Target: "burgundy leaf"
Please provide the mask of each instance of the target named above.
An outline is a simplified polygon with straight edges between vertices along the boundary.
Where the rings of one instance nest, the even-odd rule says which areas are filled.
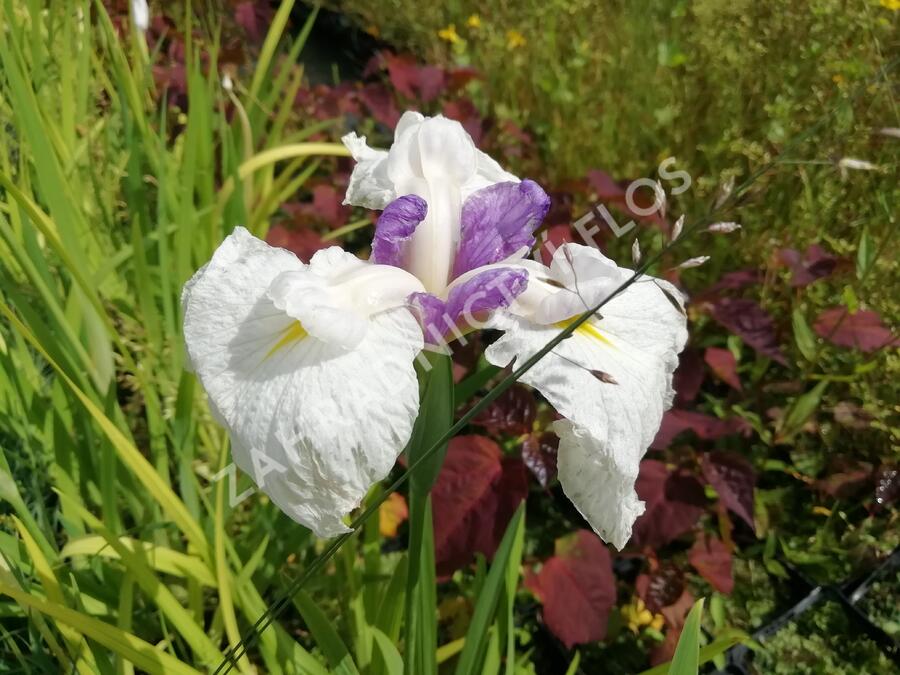
[[[530,434],[523,443],[521,449],[522,459],[525,465],[536,478],[541,487],[546,488],[555,479],[557,472],[557,451],[559,440],[555,434],[549,432]]]
[[[706,349],[704,356],[704,360],[718,377],[727,384],[738,391],[742,391],[742,386],[737,373],[737,361],[731,350],[711,347]]]
[[[470,82],[481,77],[479,71],[473,67],[465,66],[451,67],[447,73],[447,80],[446,87],[449,92],[454,92],[464,87]]]
[[[469,98],[463,98],[462,99],[451,101],[444,104],[443,109],[443,114],[447,117],[459,121],[463,127],[470,135],[477,146],[481,143],[484,131],[484,124],[481,116],[474,104]]]
[[[723,505],[741,518],[752,528],[754,527],[754,498],[755,472],[747,460],[737,454],[715,451],[704,455],[702,462],[702,472],[707,481],[716,490]]]
[[[718,591],[725,594],[730,594],[734,586],[734,581],[732,573],[732,554],[728,547],[716,537],[705,535],[696,540],[689,553],[689,561],[701,576],[705,579]]]
[[[254,42],[261,42],[268,31],[274,13],[269,3],[251,1],[239,2],[234,9],[235,22],[246,32],[249,39]]]
[[[445,461],[432,492],[436,558],[438,574],[447,576],[468,563],[476,552],[492,557],[514,510],[527,494],[527,483],[524,466],[517,458],[503,458],[499,446],[489,438],[471,435],[456,437],[450,441]]]
[[[472,420],[473,424],[483,427],[492,434],[503,433],[514,435],[524,434],[530,432],[536,415],[536,405],[533,393],[526,387],[519,385],[513,385]]]
[[[741,338],[759,353],[770,358],[783,365],[788,364],[778,344],[772,317],[755,301],[747,299],[724,298],[719,300],[712,305],[712,315],[714,319],[728,330]]]
[[[345,224],[351,211],[350,207],[342,205],[344,190],[339,191],[333,185],[321,184],[313,187],[313,207],[322,221],[331,227],[336,228]]]
[[[791,269],[791,277],[790,286],[795,287],[804,287],[820,279],[831,275],[844,259],[827,253],[821,246],[815,244],[808,247],[803,255],[797,250],[789,248],[780,250],[777,255],[778,261]]]
[[[663,450],[670,446],[675,437],[687,430],[692,430],[701,440],[714,440],[728,435],[739,434],[749,436],[753,429],[746,420],[738,417],[729,418],[724,420],[701,413],[683,410],[670,410],[665,412],[660,429],[650,447],[654,449]]]
[[[314,253],[329,246],[329,242],[324,242],[316,231],[305,227],[297,228],[290,228],[280,225],[273,225],[269,230],[266,237],[266,242],[272,246],[284,248],[292,252],[304,262],[308,262]]]
[[[883,325],[880,315],[874,311],[862,310],[852,314],[844,307],[835,307],[824,311],[819,315],[814,324],[814,329],[819,336],[839,346],[851,348],[857,348],[865,352],[870,352],[889,346],[900,346],[900,338],[895,338],[891,330]]]
[[[383,57],[388,71],[388,75],[391,83],[396,90],[408,98],[416,98],[416,93],[414,87],[417,75],[417,68],[415,60],[411,55],[398,55],[388,52],[384,52]]]
[[[638,495],[645,503],[645,512],[637,520],[633,529],[631,542],[638,547],[647,547],[658,549],[691,529],[703,513],[706,502],[702,485],[696,477],[679,470],[670,471],[663,462],[652,460],[643,460],[635,487]]]
[[[699,392],[705,376],[702,359],[698,350],[688,348],[679,355],[679,364],[673,375],[673,384],[676,394],[675,403],[679,406],[685,406],[694,400]]]
[[[848,499],[858,494],[867,486],[871,486],[873,477],[873,466],[863,463],[855,467],[851,467],[846,470],[833,473],[822,479],[816,481],[816,487],[831,496],[838,499]]]
[[[447,77],[444,70],[435,66],[425,65],[419,66],[411,55],[397,55],[385,52],[384,58],[391,84],[402,94],[408,98],[417,99],[425,103],[432,101],[443,92],[447,85]]]
[[[542,261],[547,265],[551,264],[554,252],[565,243],[574,242],[579,242],[579,237],[568,224],[556,224],[542,230],[538,236],[537,241]]]
[[[604,201],[623,201],[625,197],[625,188],[616,181],[607,173],[597,169],[589,171],[587,175],[588,183],[590,187],[596,194],[599,200]]]
[[[376,83],[365,85],[358,93],[359,99],[366,107],[377,122],[389,128],[395,127],[401,115],[391,92],[383,85]]]
[[[685,581],[683,573],[673,565],[664,565],[658,569],[648,574],[640,574],[636,581],[636,589],[638,594],[652,613],[658,613],[665,607],[672,605],[681,597],[685,587]]]
[[[657,209],[644,216],[655,202],[656,197],[654,192],[648,188],[632,191],[631,198],[631,205],[638,207],[641,213],[632,210],[627,199],[627,189],[632,180],[617,181],[604,171],[595,169],[588,172],[587,177],[588,185],[596,194],[599,201],[622,212],[626,216],[618,225],[624,227],[630,218],[639,222],[663,223],[663,219]],[[600,227],[606,227],[602,220],[598,220]]]
[[[764,278],[763,272],[755,268],[747,268],[726,273],[711,287],[703,295],[718,295],[721,291],[728,290],[739,290],[748,286],[758,284],[762,282]]]
[[[447,81],[446,75],[443,69],[430,65],[423,65],[418,68],[415,85],[419,92],[419,98],[422,102],[427,103],[435,99],[443,92],[446,87]]]
[[[539,573],[526,572],[525,585],[543,602],[543,619],[549,630],[569,648],[575,645],[601,640],[605,637],[609,613],[616,601],[616,591],[610,555],[607,549],[594,533],[586,530],[580,530],[573,534],[557,540],[555,555],[545,562]]]

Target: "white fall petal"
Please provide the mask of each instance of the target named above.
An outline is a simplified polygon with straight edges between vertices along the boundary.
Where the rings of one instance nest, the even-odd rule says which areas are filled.
[[[208,394],[212,409],[231,435],[234,460],[286,514],[325,538],[348,530],[341,518],[357,506],[372,484],[385,477],[409,439],[418,409],[418,384],[412,361],[424,345],[417,319],[403,306],[407,294],[421,290],[421,283],[400,269],[367,264],[336,248],[318,252],[308,267],[287,251],[269,246],[240,227],[221,244],[210,262],[186,284],[183,297],[185,343],[191,364]]]
[[[629,539],[633,522],[644,510],[634,490],[640,461],[658,430],[664,410],[672,405],[672,374],[687,337],[685,315],[672,303],[681,302],[679,293],[670,283],[644,276],[607,302],[599,312],[522,376],[522,381],[538,389],[565,419],[555,424],[560,440],[558,455],[559,479],[566,494],[600,536],[621,549]],[[567,244],[556,251],[550,270],[529,263],[529,288],[508,311],[495,316],[491,325],[506,333],[486,350],[487,360],[497,366],[520,365],[550,341],[566,323],[600,302],[633,275],[631,271],[617,266],[592,247]]]

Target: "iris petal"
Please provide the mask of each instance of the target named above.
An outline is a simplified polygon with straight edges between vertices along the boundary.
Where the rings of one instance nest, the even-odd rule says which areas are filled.
[[[406,306],[390,308],[395,294],[404,302],[410,287],[402,288],[412,276],[397,268],[367,264],[338,249],[321,250],[308,267],[289,252],[271,247],[239,228],[222,243],[210,262],[187,283],[183,296],[185,344],[193,367],[208,395],[211,408],[230,433],[234,460],[285,513],[321,536],[333,536],[347,530],[342,517],[357,506],[373,484],[387,475],[409,438],[418,407],[418,386],[413,360],[422,347],[422,330]],[[316,324],[318,314],[324,307],[365,322],[365,330],[352,348]],[[303,301],[302,293],[316,295],[316,300]]]
[[[503,182],[483,188],[470,196],[463,205],[461,215],[461,236],[453,270],[454,277],[479,267],[501,261],[523,248],[530,249],[535,243],[534,232],[543,220],[550,206],[550,199],[537,183],[527,179],[520,182]]]
[[[664,410],[672,405],[672,374],[687,337],[685,316],[671,304],[661,286],[675,299],[681,296],[669,283],[646,276],[611,298],[594,318],[536,363],[520,380],[536,388],[567,421],[560,423],[559,476],[564,491],[600,536],[620,549],[627,543],[633,522],[643,510],[634,490],[640,461],[658,430]],[[557,270],[547,270],[547,276],[558,284],[579,279],[578,288],[556,289],[547,284],[544,304],[558,294],[568,306],[571,297],[585,299],[589,307],[597,304],[619,287],[607,288],[608,277],[630,277],[630,271],[621,269],[597,252],[574,244],[566,244]],[[488,361],[497,366],[518,366],[542,349],[559,331],[559,326],[537,321],[537,313],[500,312],[490,324],[506,332],[485,351]],[[573,262],[570,275],[562,274],[563,260]]]
[[[478,272],[451,288],[446,301],[427,293],[417,293],[410,296],[410,302],[418,315],[427,343],[440,344],[448,333],[471,327],[479,327],[486,313],[510,306],[527,287],[528,274],[525,269],[510,267],[497,267]]]

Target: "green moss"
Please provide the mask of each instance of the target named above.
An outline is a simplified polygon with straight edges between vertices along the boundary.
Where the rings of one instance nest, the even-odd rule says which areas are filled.
[[[854,633],[848,619],[839,604],[828,602],[811,610],[784,628],[764,644],[765,649],[756,654],[753,663],[753,672],[777,675],[850,675],[894,672],[890,661],[871,640]]]

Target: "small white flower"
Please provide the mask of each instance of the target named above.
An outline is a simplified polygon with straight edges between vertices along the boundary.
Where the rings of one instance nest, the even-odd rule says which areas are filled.
[[[673,242],[678,239],[682,232],[685,220],[685,216],[681,215],[677,220],[673,227],[670,241]]]
[[[229,74],[226,72],[222,78],[221,84],[223,88],[227,93],[233,91],[233,81]]]
[[[654,185],[655,200],[654,204],[662,217],[665,218],[667,207],[667,197],[665,191],[662,186],[661,182],[657,180]]]
[[[137,30],[143,33],[147,31],[149,27],[150,17],[149,8],[147,0],[132,0],[131,4],[132,12],[132,19]]]
[[[639,239],[635,238],[631,249],[633,263],[636,265],[640,262],[641,258],[641,251],[639,243]]]
[[[720,187],[714,206],[715,209],[720,208],[728,199],[731,195],[734,187],[735,178],[733,175],[728,177],[724,183]]]
[[[867,161],[853,158],[845,157],[838,162],[838,166],[843,170],[864,170],[868,171],[877,170],[881,167],[877,165]]]
[[[707,262],[710,258],[710,256],[700,256],[698,257],[691,258],[683,262],[676,267],[676,269],[684,269],[695,268],[700,266]]]
[[[726,234],[731,233],[741,228],[741,225],[735,222],[718,222],[708,226],[707,231],[714,233],[719,233]]]

